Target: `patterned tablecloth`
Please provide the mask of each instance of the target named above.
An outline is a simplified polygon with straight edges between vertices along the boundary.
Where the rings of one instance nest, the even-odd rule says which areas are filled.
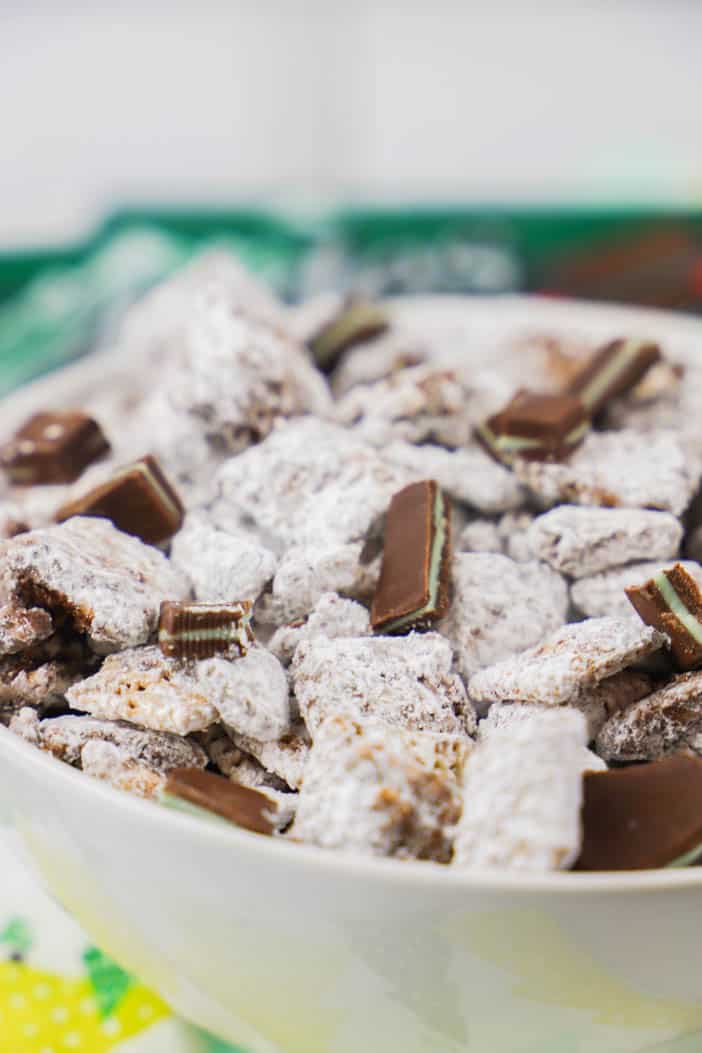
[[[159,1053],[242,1053],[178,1021],[160,999],[92,944],[76,923],[52,900],[22,856],[21,847],[11,832],[0,828],[0,1053]]]

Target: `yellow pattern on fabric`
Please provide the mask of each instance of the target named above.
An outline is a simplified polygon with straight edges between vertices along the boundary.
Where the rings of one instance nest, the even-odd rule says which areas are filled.
[[[100,1016],[89,980],[66,978],[15,962],[0,963],[0,1053],[107,1053],[123,1042],[138,1035],[171,1013],[164,1003],[147,989],[137,984],[129,989],[115,1011],[106,1017]]]

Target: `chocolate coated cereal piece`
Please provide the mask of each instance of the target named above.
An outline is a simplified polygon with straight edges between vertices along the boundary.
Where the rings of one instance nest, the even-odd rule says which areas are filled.
[[[227,653],[229,657],[243,657],[254,639],[250,625],[251,603],[246,601],[216,604],[163,601],[160,608],[158,638],[160,649],[165,656],[183,659],[204,659],[219,653]]]
[[[289,699],[289,685],[285,670],[275,656],[263,647],[257,645],[251,647],[246,655],[233,662],[220,658],[212,658],[198,664],[197,671],[203,689],[214,704],[219,717],[231,734],[237,733],[262,742],[274,742],[290,731],[292,714]]]
[[[682,526],[676,518],[668,513],[644,509],[606,508],[562,505],[534,519],[529,529],[528,542],[535,557],[546,562],[560,572],[574,578],[590,576],[615,566],[626,564],[638,559],[665,560],[677,555],[683,533]]]
[[[109,451],[110,447],[97,421],[81,411],[67,412],[44,412],[33,415],[18,431],[12,440],[0,449],[0,462],[12,484],[26,485],[68,483],[75,481],[86,467]]]
[[[615,432],[591,432],[566,463],[551,463],[530,461],[520,457],[514,463],[515,476],[531,491],[538,502],[545,507],[563,503],[568,504],[661,509],[681,516],[697,489],[699,476],[695,458],[691,457],[680,437],[671,430],[652,431],[646,434],[628,429]]]
[[[566,625],[548,637],[539,645],[478,672],[471,679],[469,685],[470,698],[479,702],[510,701],[539,702],[557,705],[575,701],[581,693],[662,647],[665,640],[663,634],[632,619],[618,619],[606,617]]]
[[[618,339],[608,344],[593,355],[580,372],[571,380],[566,389],[569,394],[578,398],[583,402],[592,416],[597,415],[611,399],[623,395],[637,384],[651,367],[662,358],[661,351],[658,345],[646,341]]]
[[[393,726],[418,731],[472,734],[476,726],[475,716],[460,678],[452,671],[452,652],[449,643],[436,633],[414,634],[404,637],[375,637],[329,640],[321,636],[303,641],[296,650],[292,665],[293,685],[301,713],[313,738],[326,716],[341,714],[353,718],[373,717]]]
[[[382,448],[383,459],[406,468],[418,481],[432,477],[451,499],[466,504],[488,515],[518,508],[524,503],[525,493],[510,471],[487,454],[480,444],[476,443],[453,450],[430,444],[416,445],[397,440]]]
[[[184,516],[184,509],[179,497],[162,472],[155,458],[147,456],[118,470],[110,479],[81,497],[66,503],[57,511],[56,518],[58,523],[75,516],[91,516],[109,519],[119,529],[148,543],[156,544],[167,540],[180,529]]]
[[[586,718],[588,730],[588,740],[593,741],[610,718],[650,695],[655,690],[655,682],[648,673],[632,669],[626,669],[600,681],[593,687],[582,692],[573,699],[572,703]]]
[[[583,824],[583,845],[574,869],[584,871],[635,870],[686,864],[702,851],[702,759],[690,753],[682,752],[651,763],[587,774],[584,781]]]
[[[568,608],[567,586],[561,576],[546,565],[533,560],[527,563],[517,563],[502,554],[471,553],[457,553],[453,561],[453,597],[448,616],[439,624],[439,631],[452,642],[457,670],[466,679],[480,668],[501,660],[521,648],[537,643],[565,622]]]
[[[371,302],[351,297],[342,307],[338,314],[323,326],[308,342],[308,346],[319,369],[331,373],[344,351],[363,342],[373,339],[386,331],[389,324],[388,317],[381,307]]]
[[[581,714],[566,706],[555,708],[529,706],[529,713],[508,714],[504,722],[495,722],[468,757],[464,776],[463,813],[457,828],[454,851],[454,865],[473,868],[498,866],[525,870],[544,871],[568,868],[577,856],[580,846],[580,811],[582,795],[583,751],[586,744],[585,721]]]
[[[400,371],[375,383],[354,388],[336,404],[336,418],[341,423],[353,427],[357,434],[378,448],[383,448],[394,439],[412,443],[430,443],[457,449],[469,444],[474,427],[484,412],[482,403],[460,370],[450,368],[438,363],[429,363]]]
[[[97,741],[112,744],[124,756],[157,773],[166,773],[172,768],[186,765],[204,767],[207,762],[204,750],[191,739],[137,727],[121,721],[101,720],[86,716],[65,715],[32,722],[30,739],[59,759],[74,766],[80,766],[82,751],[87,743]],[[23,709],[9,727],[26,738],[29,713]]]
[[[613,713],[598,733],[596,750],[608,761],[625,762],[656,760],[685,746],[690,746],[698,752],[702,746],[702,672],[689,672],[676,677],[669,683],[619,712]]]
[[[182,528],[171,541],[170,560],[189,577],[193,584],[195,597],[200,602],[219,602],[233,596],[255,602],[273,577],[278,563],[276,555],[252,533],[232,523],[219,527],[209,522],[204,515],[188,513]]]
[[[232,738],[234,745],[258,761],[267,774],[278,780],[287,787],[296,790],[302,786],[311,743],[309,735],[303,723],[299,723],[293,726],[290,732],[283,735],[277,740],[264,742],[233,733]],[[239,774],[239,766],[233,769],[230,776],[240,781],[245,781]]]
[[[8,603],[0,607],[0,655],[14,654],[24,651],[36,644],[49,638],[53,631],[53,622],[48,612],[40,608],[27,609],[15,603]]]
[[[218,775],[191,768],[179,768],[170,772],[161,800],[163,804],[178,809],[183,801],[186,805],[182,810],[189,811],[187,805],[192,805],[199,810],[214,813],[227,821],[250,831],[271,836],[276,826],[271,819],[271,801],[267,796],[256,790],[238,784]]]
[[[0,556],[9,590],[15,602],[27,607],[40,607],[48,611],[57,626],[64,626],[84,637],[92,650],[102,654],[145,643],[157,625],[159,605],[164,596],[186,598],[189,594],[189,582],[158,550],[118,530],[106,520],[74,518],[65,523],[22,534],[0,544]]]
[[[74,685],[66,694],[72,708],[89,713],[103,720],[124,720],[152,730],[185,735],[205,729],[217,721],[218,715],[206,682],[200,676],[200,665],[184,664],[164,656],[156,645],[118,652],[108,656],[98,672]]]
[[[234,454],[265,438],[283,418],[308,413],[323,415],[330,411],[330,398],[325,379],[314,367],[305,351],[285,334],[283,329],[268,325],[234,307],[222,289],[206,290],[194,307],[181,333],[169,368],[161,371],[155,393],[176,416],[194,426],[194,431],[209,445],[212,457]]]
[[[343,598],[332,592],[323,594],[307,618],[300,619],[277,629],[266,646],[285,666],[289,664],[297,647],[302,641],[321,634],[329,639],[344,637],[360,637],[370,635],[371,630],[368,612],[365,607],[355,601]]]
[[[448,863],[455,824],[460,813],[460,782],[463,765],[472,743],[463,737],[406,732],[372,719],[358,719],[337,715],[326,719],[318,729],[308,760],[291,837],[326,848],[369,855],[425,859]]]
[[[579,400],[568,395],[538,394],[523,390],[517,393],[506,407],[479,426],[476,433],[488,451],[498,460],[510,464],[518,457],[528,460],[558,460],[568,456],[584,438],[589,427],[589,415]]]
[[[627,597],[643,621],[668,635],[674,660],[681,670],[690,670],[702,664],[702,592],[694,578],[678,563],[671,568],[664,569],[643,585],[626,588]]]
[[[381,574],[371,609],[371,623],[374,630],[386,633],[406,632],[413,628],[426,627],[443,616],[448,608],[451,558],[450,506],[434,480],[412,484],[393,496],[387,513]]]

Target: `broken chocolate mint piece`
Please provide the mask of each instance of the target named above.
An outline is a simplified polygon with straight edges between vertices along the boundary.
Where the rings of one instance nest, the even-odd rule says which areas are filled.
[[[363,300],[350,298],[342,307],[339,313],[308,341],[308,346],[319,369],[331,373],[343,352],[358,344],[369,340],[384,333],[388,327],[388,320],[384,311],[376,304]]]
[[[673,658],[680,669],[689,670],[702,665],[702,592],[694,579],[679,562],[672,567],[664,569],[641,586],[631,586],[625,590],[628,598],[644,622],[658,629],[669,637]]]
[[[555,395],[534,393],[523,390],[518,392],[504,409],[487,420],[477,428],[477,436],[489,453],[498,460],[508,464],[519,458],[531,460],[559,460],[569,455],[586,436],[589,426],[589,414],[582,402],[568,394]]]
[[[215,604],[166,601],[161,603],[158,638],[160,649],[165,656],[188,659],[204,659],[222,652],[228,652],[237,656],[245,656],[254,637],[250,627],[251,605],[249,601]]]
[[[170,772],[161,800],[165,805],[186,811],[190,810],[189,806],[211,812],[245,829],[261,834],[272,835],[275,826],[270,817],[272,805],[268,797],[254,789],[244,786],[218,775],[202,771],[196,768],[178,768]]]
[[[572,379],[567,388],[567,393],[580,399],[592,416],[597,415],[611,399],[623,395],[637,384],[651,367],[662,358],[661,350],[655,343],[620,339],[610,343],[594,354],[579,373]]]
[[[374,629],[386,633],[406,632],[413,628],[425,627],[442,617],[448,608],[451,547],[450,522],[450,504],[434,480],[427,480],[407,486],[392,498],[386,518],[382,568],[371,611],[371,623]]]
[[[154,457],[147,456],[118,470],[110,479],[79,498],[64,504],[55,515],[58,523],[75,516],[87,516],[107,518],[119,529],[148,543],[154,544],[165,541],[179,530],[184,518],[184,509],[180,498],[164,475]]]
[[[0,449],[0,461],[10,482],[19,485],[71,483],[78,479],[85,468],[105,454],[111,448],[98,423],[91,417],[81,412],[40,412],[29,418],[10,441]]]
[[[600,772],[587,772],[584,777],[583,844],[575,869],[586,871],[634,870],[686,864],[702,851],[702,759],[689,752],[682,752],[658,761]]]

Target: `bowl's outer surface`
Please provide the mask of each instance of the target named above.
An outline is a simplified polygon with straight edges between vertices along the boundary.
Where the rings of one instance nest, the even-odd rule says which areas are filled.
[[[185,1017],[253,1053],[631,1053],[651,1049],[693,1049],[697,1031],[702,1050],[702,955],[696,923],[702,911],[702,869],[631,875],[574,875],[466,874],[430,865],[354,859],[287,844],[164,811],[95,783],[0,729],[0,810],[14,824],[52,892],[105,950],[159,991]],[[635,331],[666,339],[681,356],[702,347],[702,322],[646,312],[508,299],[500,304],[506,327],[557,328],[597,339]],[[35,386],[35,394],[56,398],[62,382],[50,379]],[[8,408],[8,420],[26,410],[28,394],[23,392]],[[496,301],[470,309],[495,323]]]

